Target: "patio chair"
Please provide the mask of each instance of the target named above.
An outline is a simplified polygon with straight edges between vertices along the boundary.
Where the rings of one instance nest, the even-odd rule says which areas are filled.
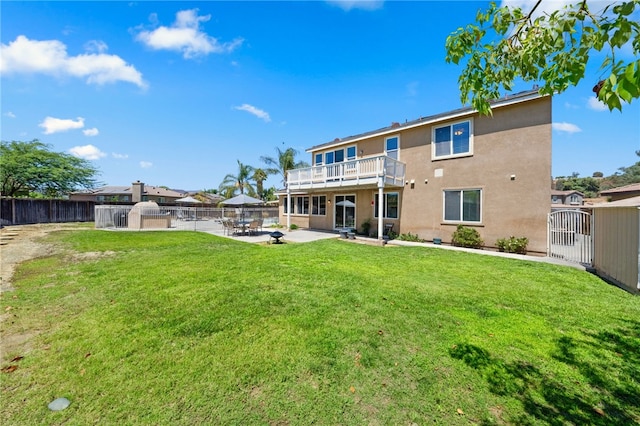
[[[261,221],[257,219],[253,219],[255,220],[252,220],[248,227],[248,231],[249,235],[258,235],[258,231],[262,232],[261,225]]]
[[[389,236],[390,232],[394,231],[393,230],[394,224],[392,223],[385,223],[384,226],[383,236]]]
[[[235,235],[236,231],[236,230],[233,223],[230,219],[223,219],[222,222],[223,227],[223,231],[225,235]]]
[[[246,228],[246,225],[241,222],[243,221],[234,220],[231,222],[231,226],[233,235],[243,235]]]

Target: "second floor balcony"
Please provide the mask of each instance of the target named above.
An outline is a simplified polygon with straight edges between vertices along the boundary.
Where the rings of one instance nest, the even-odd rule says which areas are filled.
[[[366,186],[377,186],[381,178],[385,187],[404,187],[405,173],[405,164],[388,156],[375,156],[326,165],[321,165],[305,168],[289,170],[287,174],[287,185],[290,190],[307,190],[329,188]]]

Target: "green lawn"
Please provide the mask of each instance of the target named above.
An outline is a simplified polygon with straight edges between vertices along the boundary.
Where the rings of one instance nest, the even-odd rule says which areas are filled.
[[[12,373],[2,373],[0,425],[66,424],[182,424],[347,425],[478,424],[627,425],[640,422],[640,299],[609,285],[594,276],[572,268],[421,247],[379,247],[327,240],[304,244],[266,245],[247,244],[202,233],[180,232],[111,232],[89,230],[54,234],[48,239],[66,248],[66,253],[27,262],[14,275],[15,292],[2,294],[2,336],[32,336],[20,349],[5,355],[5,359],[22,356]],[[60,413],[47,410],[47,403],[62,395],[71,401],[70,407]]]

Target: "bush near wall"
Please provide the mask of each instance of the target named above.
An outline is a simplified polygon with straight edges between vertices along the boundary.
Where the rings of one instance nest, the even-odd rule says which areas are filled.
[[[527,253],[528,238],[524,237],[520,237],[510,236],[512,237],[498,239],[496,242],[496,246],[498,247],[499,251],[503,252],[523,254]]]
[[[472,228],[461,225],[458,225],[456,231],[453,232],[452,239],[452,245],[457,246],[471,248],[481,248],[484,243],[477,230]]]

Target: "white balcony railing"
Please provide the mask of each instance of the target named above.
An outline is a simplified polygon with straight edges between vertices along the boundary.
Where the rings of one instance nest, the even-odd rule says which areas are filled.
[[[383,179],[385,186],[403,186],[405,177],[405,164],[387,156],[375,156],[337,163],[290,170],[287,173],[287,185],[290,190],[305,190],[317,188],[340,187],[352,187],[364,185],[377,185],[379,178]]]

